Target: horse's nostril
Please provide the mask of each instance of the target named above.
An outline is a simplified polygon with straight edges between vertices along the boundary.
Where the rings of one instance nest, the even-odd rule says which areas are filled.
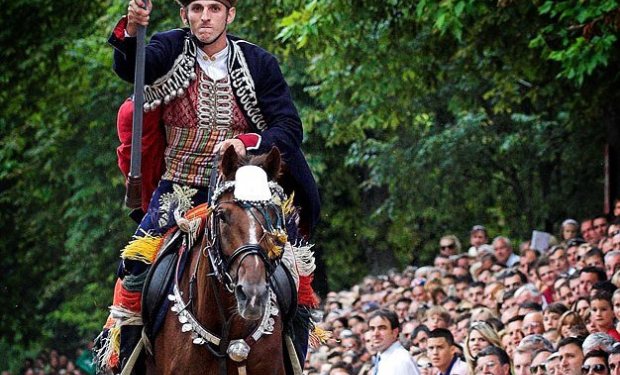
[[[237,285],[236,288],[236,296],[238,301],[243,301],[247,300],[248,297],[247,296],[243,290],[243,288],[241,285]]]

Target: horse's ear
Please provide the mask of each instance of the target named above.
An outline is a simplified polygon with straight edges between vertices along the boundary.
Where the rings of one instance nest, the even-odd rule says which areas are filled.
[[[234,178],[234,174],[238,168],[238,156],[233,146],[231,144],[225,151],[220,163],[220,170],[226,180],[230,180]]]
[[[281,156],[280,151],[276,146],[272,147],[265,160],[263,167],[267,174],[269,180],[277,180],[280,174],[281,170]]]

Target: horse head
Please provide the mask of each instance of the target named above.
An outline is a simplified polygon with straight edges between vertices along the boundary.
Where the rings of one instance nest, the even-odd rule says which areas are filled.
[[[212,230],[217,234],[221,259],[217,273],[230,291],[236,296],[238,315],[247,320],[257,320],[261,318],[270,304],[270,298],[268,280],[281,256],[283,246],[286,241],[284,218],[282,207],[283,191],[275,182],[280,172],[281,164],[280,152],[275,147],[266,155],[245,159],[240,158],[231,146],[225,151],[220,164],[220,171],[223,181],[214,194],[212,201]]]

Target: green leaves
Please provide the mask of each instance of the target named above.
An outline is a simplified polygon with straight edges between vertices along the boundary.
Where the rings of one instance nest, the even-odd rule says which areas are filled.
[[[538,9],[539,14],[548,16],[557,21],[541,29],[529,45],[534,48],[542,48],[544,54],[548,59],[559,62],[563,68],[557,77],[567,79],[579,86],[598,69],[608,66],[610,58],[617,59],[617,41],[620,30],[620,25],[617,20],[617,16],[620,11],[620,2],[609,0],[605,1],[589,2],[577,5],[570,1],[546,1],[541,4]]]

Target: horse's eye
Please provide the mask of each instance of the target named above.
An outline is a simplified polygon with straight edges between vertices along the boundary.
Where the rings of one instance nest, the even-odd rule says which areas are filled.
[[[228,215],[227,215],[225,210],[221,209],[219,209],[215,211],[215,215],[217,218],[219,220],[225,223],[227,222]]]

